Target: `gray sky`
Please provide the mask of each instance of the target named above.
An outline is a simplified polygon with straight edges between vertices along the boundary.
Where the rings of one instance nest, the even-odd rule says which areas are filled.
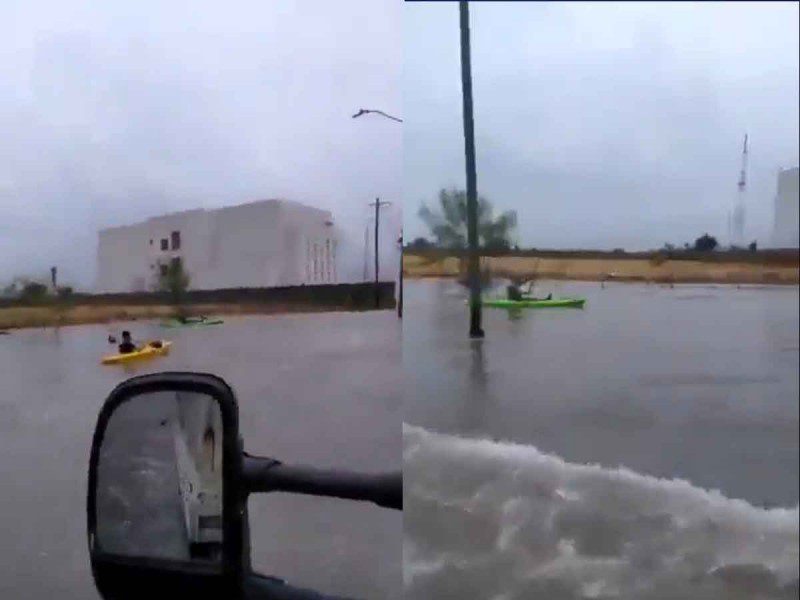
[[[155,0],[98,3],[87,1],[29,0],[0,3],[0,130],[5,141],[0,152],[0,282],[18,274],[46,273],[52,264],[59,265],[60,280],[91,286],[95,271],[96,229],[129,223],[169,211],[234,204],[261,198],[286,197],[333,210],[339,222],[361,228],[369,215],[366,203],[378,195],[401,205],[401,125],[378,117],[349,118],[360,106],[401,114],[402,6],[397,0],[286,1],[166,2]]]
[[[798,165],[798,3],[471,3],[473,78],[479,192],[500,208],[519,211],[519,242],[538,247],[654,248],[666,242],[684,243],[707,231],[727,242],[727,213],[735,198],[743,134],[748,131],[751,141],[746,237],[766,241],[770,234],[777,168]],[[465,187],[461,100],[458,4],[411,3],[404,6],[404,204],[406,239],[427,233],[416,214],[421,201],[433,202],[440,186]]]

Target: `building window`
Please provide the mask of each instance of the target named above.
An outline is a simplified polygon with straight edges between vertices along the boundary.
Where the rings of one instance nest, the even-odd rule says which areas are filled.
[[[162,251],[167,251],[169,247],[168,242],[169,244],[169,240],[165,238],[162,238],[161,241],[160,246]]]
[[[175,257],[171,259],[171,264],[173,268],[177,269],[181,267],[181,258],[179,257]]]
[[[160,264],[159,267],[161,276],[166,276],[168,272],[168,266],[165,264]]]
[[[149,245],[152,246],[153,244],[153,239],[150,239],[149,241]]]
[[[180,231],[172,231],[171,234],[171,244],[172,250],[179,250],[181,245]]]

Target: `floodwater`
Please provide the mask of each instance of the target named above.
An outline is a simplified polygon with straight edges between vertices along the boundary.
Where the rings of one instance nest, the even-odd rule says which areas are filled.
[[[131,323],[19,331],[0,338],[0,379],[4,383],[0,403],[0,530],[5,535],[0,552],[0,598],[96,598],[89,566],[86,533],[86,488],[90,443],[99,409],[114,385],[135,374],[168,370],[189,370],[216,373],[233,386],[239,402],[241,433],[248,453],[275,457],[287,462],[374,472],[396,470],[401,467],[400,325],[393,311],[227,318],[224,326],[167,331],[154,323]],[[400,598],[402,514],[363,503],[281,494],[251,496],[250,513],[253,568],[262,573],[281,577],[296,585],[342,595],[375,598]],[[105,340],[109,332],[119,333],[124,327],[131,330],[135,339],[166,337],[174,341],[170,355],[131,367],[98,365],[100,356],[114,350]]]
[[[447,592],[456,597],[511,598],[797,598],[798,565],[798,289],[721,286],[658,286],[540,281],[536,293],[587,297],[585,309],[530,310],[517,313],[487,309],[483,311],[485,340],[469,341],[466,290],[449,280],[406,282],[403,337],[405,522],[404,577],[407,598],[436,598]]]

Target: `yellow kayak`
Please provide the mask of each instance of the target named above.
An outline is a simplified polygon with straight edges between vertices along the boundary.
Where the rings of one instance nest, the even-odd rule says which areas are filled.
[[[125,363],[131,361],[159,356],[163,356],[168,354],[172,342],[168,341],[160,340],[158,341],[150,342],[145,346],[129,353],[109,355],[102,358],[101,363],[105,365]]]

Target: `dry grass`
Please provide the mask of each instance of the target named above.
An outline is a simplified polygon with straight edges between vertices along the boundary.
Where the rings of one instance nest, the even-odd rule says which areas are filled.
[[[484,257],[484,260],[495,277],[509,277],[595,281],[607,280],[682,283],[796,284],[800,282],[800,270],[797,265],[769,265],[753,263],[729,263],[680,260],[653,261],[646,259],[546,258],[527,256]],[[404,274],[408,277],[457,277],[459,273],[459,258],[449,257],[432,260],[428,257],[405,255],[403,262]]]
[[[24,328],[62,326],[112,322],[171,318],[175,313],[175,307],[162,305],[152,306],[99,306],[79,305],[71,307],[48,306],[0,308],[0,330]],[[347,307],[332,307],[297,304],[210,304],[186,306],[183,311],[187,316],[216,315],[275,314],[295,312],[321,312],[335,310],[347,310]]]

